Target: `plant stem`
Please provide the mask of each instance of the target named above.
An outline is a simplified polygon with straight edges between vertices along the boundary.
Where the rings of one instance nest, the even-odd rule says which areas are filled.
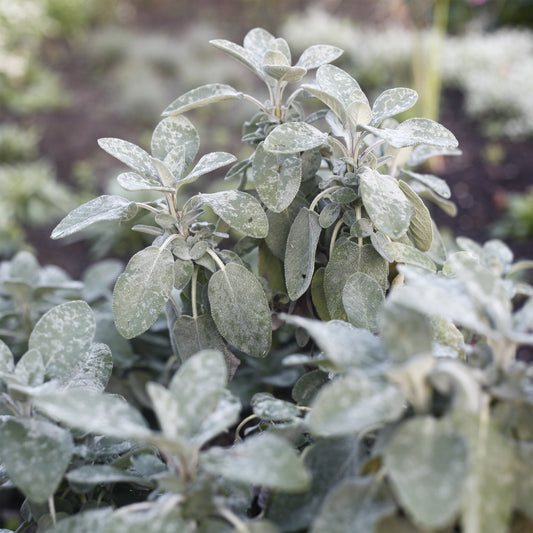
[[[156,214],[159,214],[159,210],[148,204],[141,202],[136,202],[136,205],[139,207],[143,208]]]
[[[48,498],[48,504],[51,517],[53,525],[55,526],[56,524],[56,515],[55,504],[53,495]]]
[[[337,223],[333,231],[330,243],[329,252],[329,257],[331,258],[333,252],[336,239],[341,227],[342,226],[344,222],[343,223],[342,217]]]
[[[341,188],[343,187],[339,185],[335,185],[330,187],[329,187],[317,195],[312,202],[309,208],[311,212],[312,211],[314,210],[320,199],[326,196],[332,192]]]
[[[242,441],[242,439],[240,435],[240,432],[245,425],[252,420],[257,419],[257,415],[253,414],[243,419],[237,427],[235,433],[235,440],[238,441]]]
[[[194,320],[196,320],[198,315],[197,314],[197,279],[198,275],[199,267],[200,266],[196,265],[192,276],[191,283],[191,302],[193,317]]]
[[[221,259],[218,256],[211,248],[208,248],[207,251],[215,261],[221,270],[225,270],[225,266]]]

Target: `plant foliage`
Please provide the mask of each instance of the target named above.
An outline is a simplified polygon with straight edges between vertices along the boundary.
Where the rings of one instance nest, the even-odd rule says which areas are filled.
[[[286,532],[460,531],[468,533],[515,531],[532,526],[531,367],[517,358],[518,347],[533,344],[533,288],[517,279],[516,274],[533,263],[515,261],[506,244],[495,240],[482,245],[458,237],[456,250],[447,251],[425,201],[453,211],[448,185],[440,178],[414,170],[432,155],[457,154],[457,140],[443,125],[420,117],[398,122],[395,117],[415,104],[417,94],[408,88],[388,89],[371,104],[353,77],[331,63],[342,51],[326,45],[311,46],[294,62],[286,41],[256,27],[247,34],[242,45],[216,39],[212,44],[250,69],[266,85],[267,101],[215,82],[190,91],[169,104],[153,134],[149,152],[122,139],[100,139],[100,147],[128,167],[116,180],[127,191],[154,191],[160,198],[147,203],[108,195],[91,200],[68,214],[53,231],[53,239],[70,235],[101,221],[128,221],[140,210],[153,214],[153,223],[132,228],[152,236],[154,242],[133,256],[123,271],[116,263],[101,263],[78,285],[23,253],[1,266],[3,342],[0,346],[2,480],[24,493],[23,519],[43,532]],[[244,125],[243,139],[254,151],[242,161],[223,151],[199,156],[199,134],[183,113],[225,100],[253,102],[258,112]],[[216,192],[189,194],[186,186],[228,166],[227,185]],[[170,345],[162,345],[160,332],[170,334]],[[165,361],[156,346],[167,348]]]

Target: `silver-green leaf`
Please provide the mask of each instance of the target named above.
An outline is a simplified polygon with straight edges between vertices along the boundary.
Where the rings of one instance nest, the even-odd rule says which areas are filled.
[[[327,142],[328,134],[322,132],[309,124],[302,122],[286,122],[272,130],[264,142],[264,149],[270,152],[284,154],[288,154],[310,150],[317,148],[323,145]]]
[[[150,155],[144,150],[138,146],[130,142],[121,139],[113,138],[102,138],[97,141],[101,148],[128,166],[135,171],[145,175],[157,178],[157,173],[152,163]]]
[[[60,221],[51,234],[51,239],[58,239],[73,234],[101,221],[126,220],[133,218],[138,210],[137,205],[133,202],[123,197],[112,195],[102,195],[76,208]]]
[[[219,270],[211,277],[208,287],[208,294],[213,319],[219,331],[226,340],[240,350],[256,357],[263,357],[270,349],[272,330],[270,311],[265,294],[261,285],[255,276],[244,267],[236,263],[228,263],[223,270]]]
[[[151,246],[134,255],[117,281],[113,294],[113,310],[118,331],[126,338],[131,338],[141,334],[154,324],[161,312],[171,293],[174,283],[174,260],[171,252],[167,249]]]
[[[384,301],[385,297],[383,289],[374,278],[362,272],[358,272],[351,275],[346,282],[342,291],[342,303],[347,315],[348,321],[356,327],[367,329],[372,332],[376,332],[379,330],[378,321],[378,315]]]

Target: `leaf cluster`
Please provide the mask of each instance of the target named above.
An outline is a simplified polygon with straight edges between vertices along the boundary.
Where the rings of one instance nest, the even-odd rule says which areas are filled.
[[[27,496],[23,517],[43,532],[84,531],[111,533],[124,531],[259,532],[308,532],[462,531],[466,533],[516,531],[532,525],[531,368],[515,357],[520,346],[533,345],[533,289],[516,276],[532,262],[516,262],[504,242],[493,240],[482,245],[460,237],[453,252],[446,249],[425,200],[453,213],[449,187],[441,178],[416,169],[431,156],[457,153],[455,136],[440,124],[420,117],[398,122],[393,118],[413,105],[417,94],[406,87],[384,91],[371,106],[355,79],[331,63],[342,51],[330,46],[312,46],[293,64],[287,43],[259,28],[248,32],[242,46],[219,39],[212,43],[253,71],[268,88],[266,102],[217,82],[192,90],[171,103],[153,134],[149,152],[121,139],[100,139],[100,146],[129,168],[116,179],[125,190],[157,192],[160,197],[148,204],[106,194],[70,212],[53,231],[53,239],[70,235],[101,221],[132,219],[141,209],[153,215],[153,224],[133,227],[154,237],[152,243],[132,257],[109,294],[114,277],[103,268],[85,280],[80,293],[65,295],[61,284],[54,288],[54,304],[36,313],[44,278],[30,256],[20,255],[4,267],[3,285],[14,313],[3,318],[18,327],[26,320],[27,344],[16,349],[0,344],[0,381],[2,389],[0,448],[4,482],[14,484]],[[183,112],[228,99],[253,101],[260,110],[243,128],[243,140],[251,145],[254,153],[242,162],[224,151],[199,156],[199,135]],[[166,369],[136,375],[135,401],[120,380],[120,356],[99,337],[101,310],[109,321],[111,310],[124,343],[166,329],[171,341]],[[238,184],[215,192],[187,195],[188,185],[229,165],[225,178]],[[302,79],[316,68],[313,82]],[[321,107],[307,116],[306,106]],[[153,360],[152,349],[143,358]]]

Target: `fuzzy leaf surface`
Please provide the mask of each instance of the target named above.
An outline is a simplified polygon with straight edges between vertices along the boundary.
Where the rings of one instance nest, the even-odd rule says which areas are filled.
[[[314,271],[316,250],[321,231],[318,214],[306,208],[301,208],[292,225],[288,235],[285,253],[285,261],[284,265],[285,273],[285,278],[288,294],[291,300],[296,300],[305,293],[311,283]]]
[[[320,147],[327,142],[328,134],[322,132],[313,126],[303,122],[286,122],[275,128],[267,137],[264,142],[264,149],[267,151],[282,154],[288,154],[310,150]]]
[[[51,234],[51,239],[58,239],[73,234],[86,228],[100,221],[127,220],[131,219],[137,213],[138,209],[135,203],[123,197],[112,195],[102,195],[76,208],[60,221]]]
[[[199,149],[200,141],[198,132],[191,122],[186,118],[182,116],[177,116],[173,117],[168,117],[159,122],[153,132],[151,142],[152,156],[164,162],[167,157],[177,147],[182,150],[186,168],[192,163]]]
[[[346,282],[342,291],[342,303],[347,315],[348,321],[356,327],[366,329],[374,333],[378,331],[378,315],[385,298],[384,291],[374,278],[362,272],[357,272],[349,277]]]
[[[400,188],[397,181],[391,177],[380,173],[367,167],[359,174],[361,194],[364,206],[371,220],[377,229],[381,231],[393,239],[397,239],[404,235],[409,227],[412,211],[411,204]]]
[[[34,349],[40,352],[45,366],[46,375],[51,378],[56,377],[60,378],[64,375],[75,369],[82,356],[89,350],[96,331],[96,324],[93,312],[87,303],[80,301],[72,301],[55,307],[43,315],[34,328],[30,336],[28,344],[30,350]],[[73,330],[73,324],[77,325]]]
[[[140,173],[157,179],[157,172],[152,162],[149,154],[145,150],[130,142],[121,139],[113,138],[102,138],[98,140],[99,146],[108,153],[128,166],[133,170]]]
[[[251,437],[229,449],[213,447],[202,455],[201,462],[204,468],[214,474],[220,475],[228,479],[287,492],[298,492],[307,488],[310,481],[309,473],[298,456],[292,445],[282,438],[271,433],[266,433]]]
[[[358,374],[340,378],[325,386],[318,393],[313,403],[309,422],[312,433],[319,436],[341,436],[356,433],[364,433],[380,427],[386,423],[397,420],[402,414],[406,406],[404,397],[400,389],[391,383],[385,381],[369,378],[364,375]]]
[[[163,112],[163,116],[177,115],[186,111],[208,105],[213,103],[231,99],[241,98],[242,94],[231,86],[219,83],[205,85],[191,90],[181,96],[172,102]]]
[[[256,357],[264,357],[271,345],[271,322],[270,309],[263,288],[255,276],[244,267],[236,263],[228,263],[223,270],[219,270],[211,277],[208,287],[208,294],[213,319],[219,331],[226,340],[240,350]]]
[[[404,509],[408,512],[419,526],[429,529],[439,529],[451,524],[458,514],[465,483],[467,467],[467,448],[465,442],[458,433],[453,432],[442,423],[431,417],[427,416],[412,419],[402,425],[394,435],[385,454],[385,467],[391,479],[393,488]]]
[[[256,238],[264,238],[268,233],[268,220],[265,213],[260,204],[254,197],[247,193],[235,190],[230,190],[207,194],[199,194],[197,197],[202,205],[207,205],[225,222],[230,226],[244,234]]]
[[[264,150],[263,144],[260,144],[256,150],[253,161],[252,168],[256,189],[261,199],[266,206],[274,212],[279,213],[284,210],[291,204],[299,190],[302,174],[302,165],[301,158],[295,154],[277,154]]]
[[[113,311],[118,331],[126,338],[132,338],[142,333],[152,326],[157,319],[169,297],[174,283],[174,262],[172,254],[168,249],[151,246],[134,255],[129,262],[125,270],[118,279],[113,294]]]
[[[313,45],[304,50],[297,62],[296,65],[309,70],[316,68],[333,61],[343,54],[343,50],[334,46],[319,44],[317,45]]]
[[[393,117],[413,107],[418,99],[418,94],[414,90],[407,88],[393,88],[385,91],[377,97],[372,108],[372,126],[378,126],[384,119]]]
[[[37,503],[44,503],[54,494],[69,464],[74,448],[70,432],[46,421],[34,419],[16,418],[0,419],[0,458],[13,482],[29,499]]]

